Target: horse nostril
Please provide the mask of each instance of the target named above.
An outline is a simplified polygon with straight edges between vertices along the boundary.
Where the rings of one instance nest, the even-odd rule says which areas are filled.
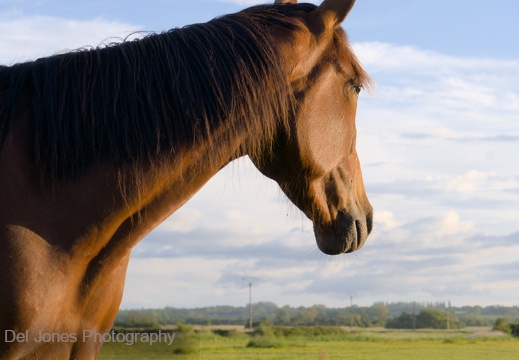
[[[357,218],[354,222],[355,227],[357,234],[357,239],[360,240],[362,236],[363,230],[363,226],[361,222]]]
[[[369,213],[366,217],[366,222],[368,236],[372,231],[373,229],[373,217],[374,219],[373,213]]]

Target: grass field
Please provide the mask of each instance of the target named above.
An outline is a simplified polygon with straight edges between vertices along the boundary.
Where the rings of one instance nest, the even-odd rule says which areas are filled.
[[[312,337],[307,336],[263,338],[265,346],[274,346],[262,348],[246,346],[251,338],[247,335],[238,333],[230,337],[219,336],[207,331],[198,334],[183,336],[178,335],[171,347],[164,343],[156,343],[151,346],[145,343],[137,343],[131,346],[120,343],[106,343],[98,358],[103,360],[114,359],[142,360],[149,359],[282,359],[292,360],[301,359],[326,360],[339,359],[358,360],[362,359],[371,360],[394,359],[445,360],[451,359],[462,360],[519,360],[519,339],[510,337],[481,328],[469,328],[455,331],[436,331],[430,330],[414,331],[393,331],[378,329],[356,330],[347,334]]]

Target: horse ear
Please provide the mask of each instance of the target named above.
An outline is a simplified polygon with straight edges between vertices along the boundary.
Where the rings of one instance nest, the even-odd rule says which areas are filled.
[[[352,8],[356,0],[324,0],[322,4],[314,11],[313,15],[319,18],[321,22],[325,29],[333,29],[339,26],[345,19]]]
[[[289,4],[287,3],[297,4],[297,0],[275,0],[274,4]]]

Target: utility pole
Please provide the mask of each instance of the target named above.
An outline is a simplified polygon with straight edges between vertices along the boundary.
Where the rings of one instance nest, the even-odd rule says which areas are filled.
[[[450,300],[449,303],[447,310],[447,330],[450,330],[450,317],[449,319],[450,315],[449,316],[450,308]]]
[[[413,310],[412,315],[413,327],[413,331],[417,330],[416,329],[416,317],[415,306],[415,302],[413,302]]]
[[[247,282],[249,286],[249,331],[252,331],[252,323],[253,319],[252,306],[252,284],[258,281],[258,279],[253,277],[243,277],[243,280]]]
[[[354,328],[353,327],[353,297],[354,296],[350,295],[350,329]]]

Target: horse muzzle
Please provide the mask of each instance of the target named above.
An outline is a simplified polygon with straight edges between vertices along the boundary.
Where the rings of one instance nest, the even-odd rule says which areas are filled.
[[[373,210],[369,211],[366,216],[355,216],[341,209],[337,214],[335,220],[326,225],[316,225],[314,222],[314,231],[318,248],[324,253],[328,255],[336,255],[344,253],[350,253],[360,249],[365,242],[373,227]]]

